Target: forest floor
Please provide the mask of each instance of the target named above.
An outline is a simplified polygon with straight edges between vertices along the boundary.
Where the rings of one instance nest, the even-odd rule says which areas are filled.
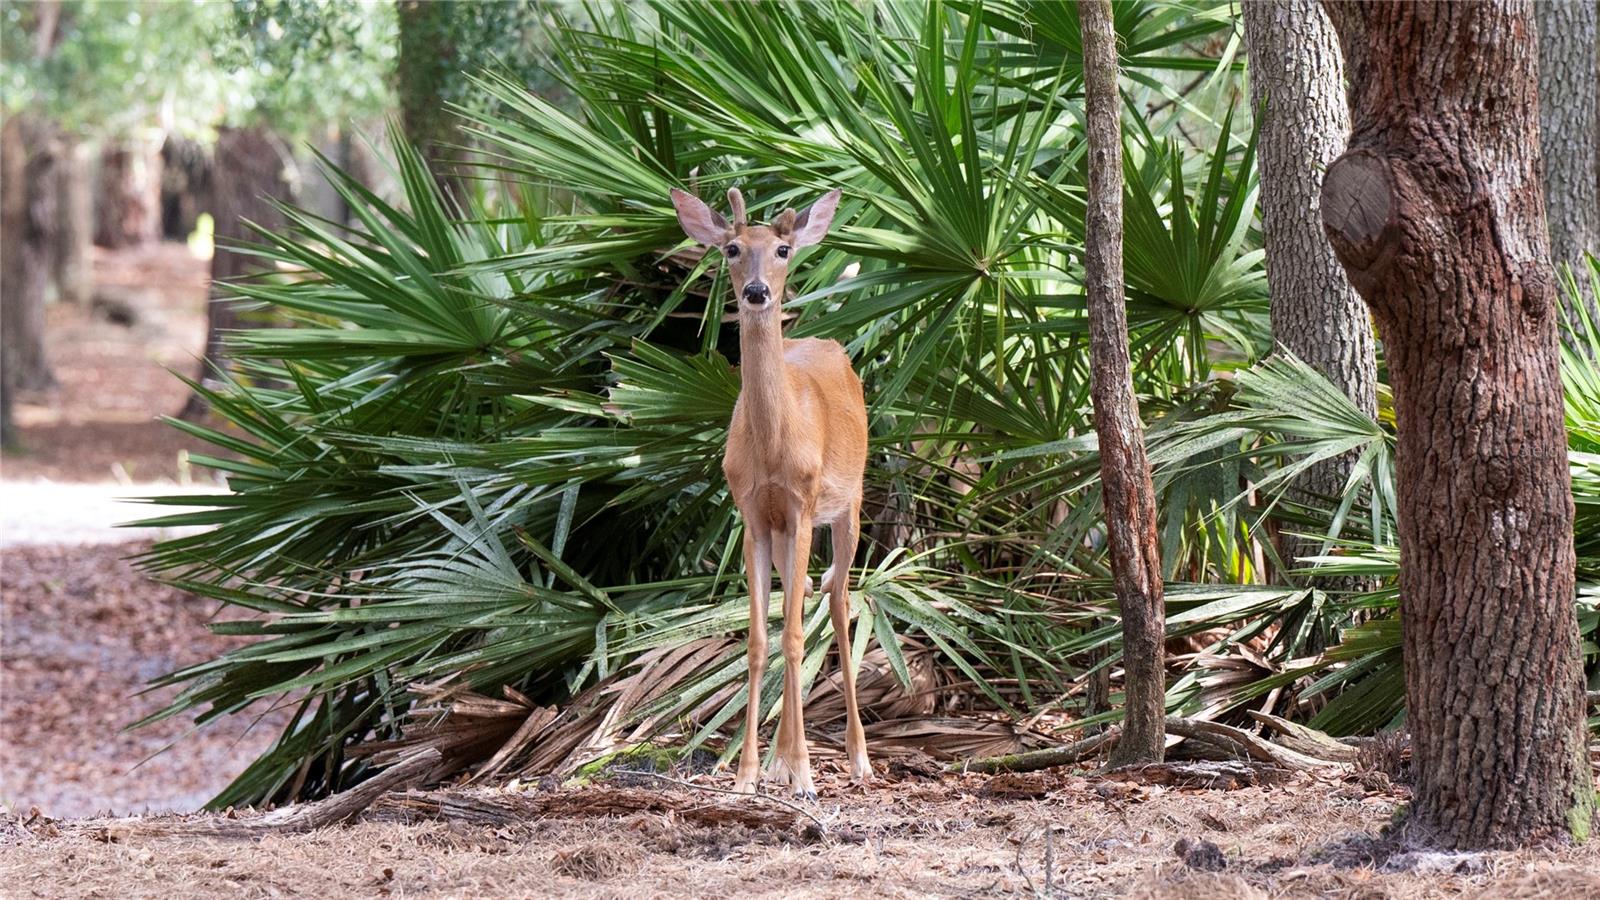
[[[0,462],[0,894],[9,897],[207,897],[817,896],[1459,897],[1600,897],[1600,846],[1464,856],[1387,855],[1376,837],[1408,801],[1406,788],[1349,767],[1294,775],[1286,783],[1226,790],[1179,788],[1066,772],[994,777],[946,774],[925,758],[878,759],[879,780],[867,789],[847,787],[833,760],[819,762],[820,800],[795,809],[770,799],[738,798],[633,776],[577,786],[541,785],[389,795],[344,825],[242,838],[217,834],[257,821],[255,812],[161,817],[197,809],[273,739],[281,718],[228,717],[195,734],[183,718],[128,732],[122,726],[162,708],[172,689],[140,693],[151,678],[224,651],[231,641],[205,630],[215,606],[144,578],[128,560],[160,534],[111,528],[142,513],[118,498],[217,488],[184,457],[202,446],[154,419],[182,407],[186,389],[163,369],[192,370],[204,333],[205,267],[180,245],[162,245],[132,253],[100,254],[95,263],[105,302],[84,308],[51,307],[50,348],[61,388],[25,398],[19,414],[25,450]],[[443,797],[464,809],[512,809],[497,822],[420,813],[418,803]],[[727,787],[730,776],[697,774],[697,784]],[[136,816],[117,824],[95,815]]]

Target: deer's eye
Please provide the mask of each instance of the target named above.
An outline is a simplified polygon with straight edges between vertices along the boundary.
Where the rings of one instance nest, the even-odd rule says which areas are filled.
[[[791,247],[787,245],[781,245],[776,248],[776,254],[779,259],[787,259],[789,256],[791,251]]]
[[[740,249],[737,244],[729,244],[724,249],[725,255],[730,259],[739,257]]]

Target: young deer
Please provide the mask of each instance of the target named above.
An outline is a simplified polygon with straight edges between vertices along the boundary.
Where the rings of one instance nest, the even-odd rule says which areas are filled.
[[[841,661],[847,712],[847,747],[853,780],[866,781],[872,775],[857,707],[849,630],[848,573],[857,543],[868,430],[862,385],[842,347],[833,340],[783,338],[780,312],[790,260],[796,250],[819,243],[830,227],[841,193],[831,190],[802,215],[787,208],[768,225],[748,225],[743,197],[736,189],[728,191],[732,223],[686,191],[671,192],[679,221],[688,237],[724,253],[738,300],[742,386],[732,417],[723,468],[745,526],[743,547],[750,595],[749,693],[744,740],[735,787],[742,792],[754,792],[760,777],[758,739],[760,686],[768,656],[767,627],[771,570],[775,560],[783,583],[785,681],[775,763],[768,775],[798,796],[815,797],[804,728],[800,682],[803,653],[803,599],[811,587],[807,572],[814,526],[830,525],[833,548],[832,566],[823,577]]]

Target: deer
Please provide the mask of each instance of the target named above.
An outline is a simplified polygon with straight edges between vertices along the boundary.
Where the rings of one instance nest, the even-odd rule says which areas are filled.
[[[828,232],[840,201],[840,190],[829,191],[801,214],[787,207],[766,225],[748,223],[743,195],[736,188],[728,191],[731,222],[692,194],[677,189],[670,193],[680,226],[689,238],[724,255],[738,309],[741,387],[730,422],[722,469],[744,525],[743,546],[750,606],[746,722],[734,790],[754,794],[761,780],[758,740],[761,686],[769,653],[767,632],[772,568],[776,564],[783,590],[784,683],[774,762],[766,776],[798,797],[815,800],[816,793],[805,735],[801,684],[804,597],[813,591],[808,574],[814,528],[828,525],[832,543],[832,564],[822,577],[840,658],[847,715],[846,747],[852,783],[864,784],[873,777],[857,703],[850,639],[849,572],[858,541],[869,432],[862,384],[842,346],[834,340],[785,338],[781,330],[788,269],[797,251],[819,243]]]

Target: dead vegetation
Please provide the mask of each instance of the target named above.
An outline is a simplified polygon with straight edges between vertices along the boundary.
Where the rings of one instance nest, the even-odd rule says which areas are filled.
[[[802,814],[758,799],[736,798],[670,783],[643,788],[602,782],[575,788],[544,786],[389,792],[346,825],[291,833],[274,830],[110,832],[92,823],[11,818],[0,836],[0,881],[47,897],[370,896],[840,896],[1271,897],[1600,896],[1600,852],[1594,847],[1465,855],[1394,853],[1379,835],[1408,799],[1405,787],[1373,790],[1354,767],[1284,772],[1280,783],[1223,790],[1165,786],[1122,774],[1102,776],[1055,770],[994,776],[955,774],[885,776],[868,789],[848,789],[842,765],[819,765],[823,798]],[[726,788],[726,776],[689,776],[699,784]],[[169,818],[193,826],[227,816]],[[238,824],[274,815],[239,812]]]

